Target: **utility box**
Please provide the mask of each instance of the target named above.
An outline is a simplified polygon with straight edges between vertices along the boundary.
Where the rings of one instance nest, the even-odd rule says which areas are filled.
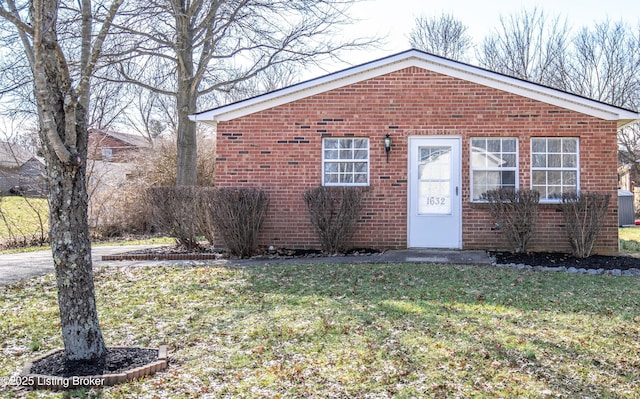
[[[633,194],[629,191],[625,190],[618,190],[618,206],[619,226],[634,225],[635,223],[634,200]]]

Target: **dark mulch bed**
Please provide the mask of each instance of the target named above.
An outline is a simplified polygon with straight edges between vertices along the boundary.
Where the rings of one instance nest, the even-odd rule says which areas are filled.
[[[577,258],[568,254],[560,253],[539,252],[522,254],[517,254],[506,252],[491,252],[491,255],[495,257],[497,264],[522,264],[532,266],[557,267],[563,266],[568,268],[573,267],[577,269],[598,269],[611,270],[618,269],[622,270],[635,269],[640,269],[640,258],[628,256],[611,256],[595,255],[585,258]]]
[[[223,250],[203,246],[196,250],[188,250],[179,246],[164,246],[135,251],[130,251],[125,254],[132,255],[148,254],[157,255],[159,259],[163,255],[174,254],[216,254],[218,259],[228,259],[232,257]],[[327,256],[327,254],[318,249],[270,248],[262,248],[250,259],[268,259],[285,258],[314,257]],[[368,248],[355,248],[338,255],[355,256],[363,256],[380,253],[380,250]]]
[[[67,362],[64,350],[37,361],[32,365],[31,374],[37,374],[59,377],[88,376],[110,374],[118,374],[155,362],[158,358],[158,350],[154,349],[138,348],[108,348],[106,358],[101,362],[96,364],[83,362]]]

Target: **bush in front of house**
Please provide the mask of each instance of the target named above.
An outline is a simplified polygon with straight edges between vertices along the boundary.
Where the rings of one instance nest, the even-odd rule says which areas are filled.
[[[573,255],[580,258],[584,258],[590,256],[596,241],[600,233],[603,221],[606,215],[611,195],[609,194],[594,192],[586,192],[578,193],[573,192],[563,194],[561,207],[564,218],[566,231],[571,245]]]
[[[147,195],[151,209],[152,224],[162,232],[176,239],[177,244],[189,250],[199,249],[197,236],[201,218],[197,203],[199,187],[185,186],[167,186],[165,187],[151,187],[147,189]]]
[[[322,186],[307,190],[303,195],[306,206],[309,213],[311,222],[321,242],[323,252],[336,253],[349,248],[362,207],[363,191],[358,187],[332,187]]]
[[[538,207],[540,196],[537,191],[526,189],[515,190],[510,188],[502,188],[494,190],[489,190],[486,194],[486,198],[489,204],[489,210],[492,217],[512,247],[515,253],[526,253],[528,249],[528,245],[534,234],[538,216]]]
[[[214,230],[222,239],[230,254],[241,257],[253,256],[257,249],[258,237],[266,216],[269,199],[266,192],[253,188],[217,188],[203,191],[200,201],[203,213],[202,217],[214,227],[205,234],[210,234],[212,240]]]

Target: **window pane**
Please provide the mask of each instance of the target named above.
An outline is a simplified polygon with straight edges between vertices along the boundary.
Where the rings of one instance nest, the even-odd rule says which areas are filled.
[[[474,147],[478,149],[486,149],[486,139],[472,139],[471,143],[472,147]]]
[[[563,152],[568,153],[576,153],[577,151],[577,139],[573,138],[569,139],[563,139],[562,142]]]
[[[471,158],[472,167],[477,168],[485,168],[487,164],[486,152],[483,150],[479,150],[481,149],[474,148],[472,151],[472,160]]]
[[[565,154],[561,157],[563,157],[563,167],[574,168],[578,165],[577,164],[576,160],[577,156],[573,154]]]
[[[325,174],[325,183],[338,183],[338,175],[336,174]]]
[[[542,154],[534,154],[532,157],[532,166],[535,167],[546,167],[546,155]]]
[[[325,150],[325,159],[338,159],[338,150]]]
[[[502,157],[503,162],[502,167],[516,167],[516,155],[514,154],[504,154]]]
[[[338,165],[340,164],[333,162],[326,162],[324,167],[325,173],[337,173],[338,171]]]
[[[340,138],[339,143],[340,148],[347,149],[349,149],[353,147],[353,139],[341,139]]]
[[[501,150],[500,139],[490,139],[488,140],[487,141],[487,152],[494,153],[499,153]]]
[[[564,186],[565,185],[569,185],[575,187],[577,184],[577,172],[573,171],[570,171],[566,172],[562,172],[562,177]]]
[[[548,164],[547,166],[551,168],[558,168],[562,166],[561,163],[561,155],[559,154],[549,154],[548,157]]]
[[[339,169],[340,173],[352,173],[353,171],[353,164],[351,163],[340,163],[339,165]]]
[[[339,145],[339,143],[338,139],[325,139],[324,141],[324,145],[326,149],[337,149]]]
[[[550,153],[560,153],[561,151],[561,139],[548,139],[547,147],[547,151]]]
[[[516,139],[503,139],[502,142],[502,151],[505,152],[511,152],[515,153],[516,151]]]
[[[366,139],[354,139],[354,148],[364,149],[368,149],[368,140]]]
[[[349,149],[341,149],[339,152],[339,158],[344,160],[348,160],[353,159],[353,150]]]
[[[562,176],[562,172],[556,171],[549,171],[547,174],[547,180],[548,178],[547,184],[552,185],[558,185],[562,184],[562,179],[561,181]]]
[[[533,171],[533,184],[536,185],[545,185],[546,183],[546,172],[544,171]]]
[[[502,186],[515,186],[515,172],[513,171],[503,171],[505,172],[501,172]]]
[[[353,175],[351,174],[341,174],[340,177],[340,183],[353,183]]]
[[[367,171],[367,163],[363,162],[358,162],[354,163],[354,171],[357,172],[362,173]]]
[[[532,152],[539,153],[546,153],[546,139],[533,139],[532,142]]]
[[[367,174],[365,173],[360,173],[355,175],[355,183],[367,183]]]
[[[354,159],[367,159],[368,155],[368,151],[366,150],[355,150],[354,153]]]

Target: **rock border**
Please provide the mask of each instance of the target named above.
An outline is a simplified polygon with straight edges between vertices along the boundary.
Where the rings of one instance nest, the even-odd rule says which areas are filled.
[[[128,381],[140,378],[144,376],[151,375],[168,368],[168,355],[166,345],[161,345],[158,349],[158,360],[140,367],[135,368],[122,373],[85,376],[62,377],[49,375],[37,374],[32,374],[31,369],[34,363],[65,350],[63,348],[55,349],[29,361],[25,364],[19,378],[20,385],[37,389],[64,390],[79,388],[97,388],[105,386],[113,386]],[[133,347],[112,347],[115,349],[129,349]],[[151,348],[140,348],[143,349],[153,349]]]
[[[128,254],[105,255],[101,256],[101,261],[150,261],[173,260],[220,260],[221,256],[219,254],[211,253],[205,253],[199,254],[195,253],[175,254],[167,253],[169,254]]]

